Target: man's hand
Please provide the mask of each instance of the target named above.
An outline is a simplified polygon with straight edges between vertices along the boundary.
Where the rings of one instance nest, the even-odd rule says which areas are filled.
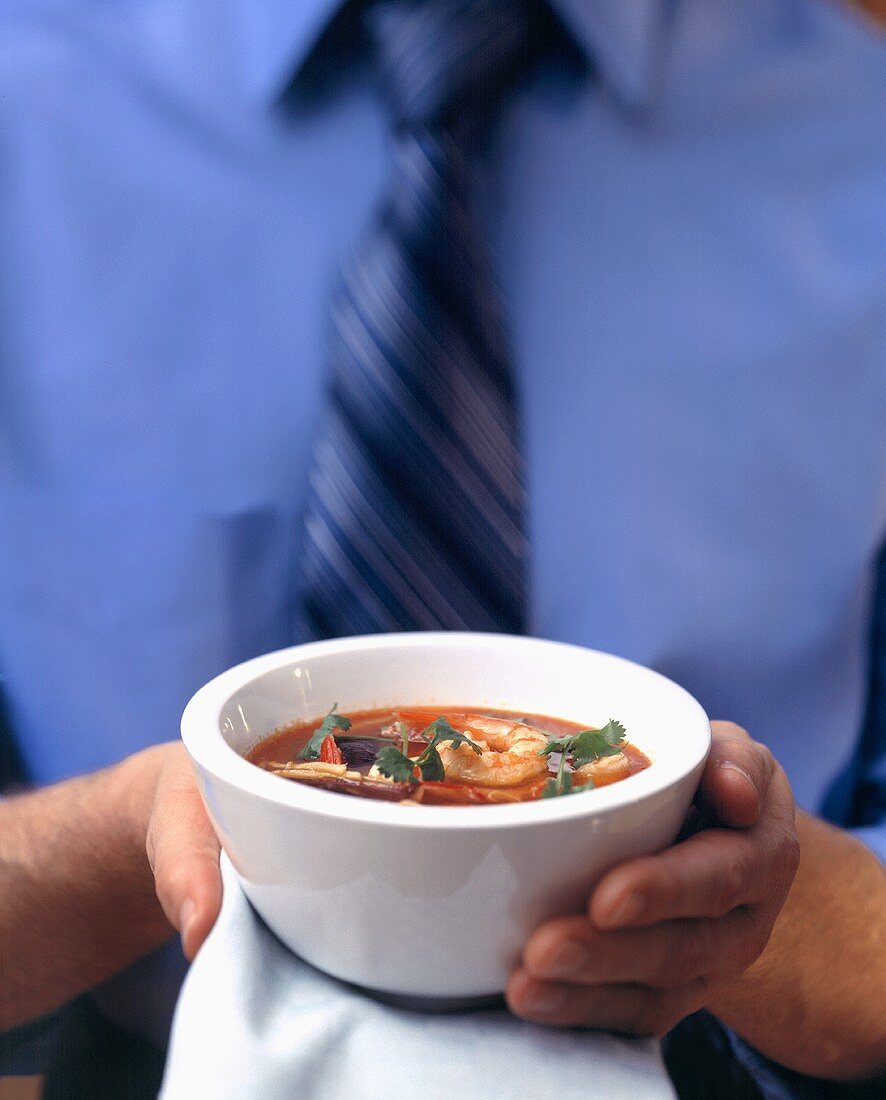
[[[147,854],[154,874],[157,894],[168,920],[181,934],[183,949],[188,959],[192,959],[210,931],[219,913],[222,895],[219,861],[220,846],[207,817],[184,746],[170,746],[166,762],[159,779],[147,834]]]
[[[537,929],[525,947],[522,966],[513,974],[506,993],[509,1007],[518,1015],[540,1023],[608,1029],[638,1035],[663,1035],[685,1016],[710,1003],[720,988],[727,987],[754,962],[766,946],[799,864],[799,849],[792,792],[783,771],[768,751],[735,725],[720,722],[712,724],[713,742],[696,801],[697,810],[712,825],[658,855],[635,860],[612,869],[595,888],[584,915],[553,920]]]

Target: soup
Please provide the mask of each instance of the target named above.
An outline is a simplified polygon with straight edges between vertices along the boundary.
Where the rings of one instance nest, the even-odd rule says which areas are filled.
[[[406,805],[446,806],[500,804],[579,794],[629,778],[650,765],[649,758],[627,740],[627,730],[613,719],[600,729],[539,715],[521,715],[500,711],[476,712],[466,708],[431,709],[414,707],[340,714],[334,705],[323,720],[291,725],[265,738],[246,756],[250,762],[285,779],[348,795],[396,802]]]

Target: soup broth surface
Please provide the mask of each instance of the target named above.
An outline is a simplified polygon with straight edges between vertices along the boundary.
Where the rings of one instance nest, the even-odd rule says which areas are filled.
[[[629,741],[625,730],[613,722],[598,733],[591,728],[557,718],[459,706],[437,708],[419,707],[351,712],[340,716],[334,707],[327,718],[289,725],[264,738],[247,755],[248,761],[289,781],[302,782],[341,794],[399,802],[404,805],[476,805],[528,801],[567,794],[579,794],[626,779],[651,765],[647,756]],[[548,750],[549,741],[569,739],[566,753]]]

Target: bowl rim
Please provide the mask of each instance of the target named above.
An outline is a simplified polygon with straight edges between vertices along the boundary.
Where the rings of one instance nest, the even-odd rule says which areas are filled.
[[[257,799],[322,817],[382,827],[451,831],[500,829],[595,817],[668,791],[705,762],[711,746],[710,720],[701,705],[685,688],[652,669],[616,655],[570,643],[522,635],[454,631],[373,634],[302,643],[264,654],[233,666],[210,680],[191,697],[181,717],[181,738],[192,761],[210,774]],[[482,649],[527,648],[576,653],[632,669],[640,678],[654,678],[665,683],[687,706],[687,723],[693,715],[697,724],[697,746],[686,750],[680,767],[651,767],[626,780],[591,792],[550,799],[500,805],[445,807],[402,807],[397,804],[345,796],[286,781],[250,763],[225,741],[221,728],[222,711],[232,696],[264,675],[303,660],[370,649],[421,649],[441,646],[456,648],[469,646]]]

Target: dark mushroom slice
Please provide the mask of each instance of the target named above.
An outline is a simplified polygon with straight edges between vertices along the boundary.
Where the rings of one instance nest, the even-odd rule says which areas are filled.
[[[371,767],[384,743],[376,739],[365,739],[340,737],[336,740],[347,767],[351,769],[358,769],[362,767]]]

